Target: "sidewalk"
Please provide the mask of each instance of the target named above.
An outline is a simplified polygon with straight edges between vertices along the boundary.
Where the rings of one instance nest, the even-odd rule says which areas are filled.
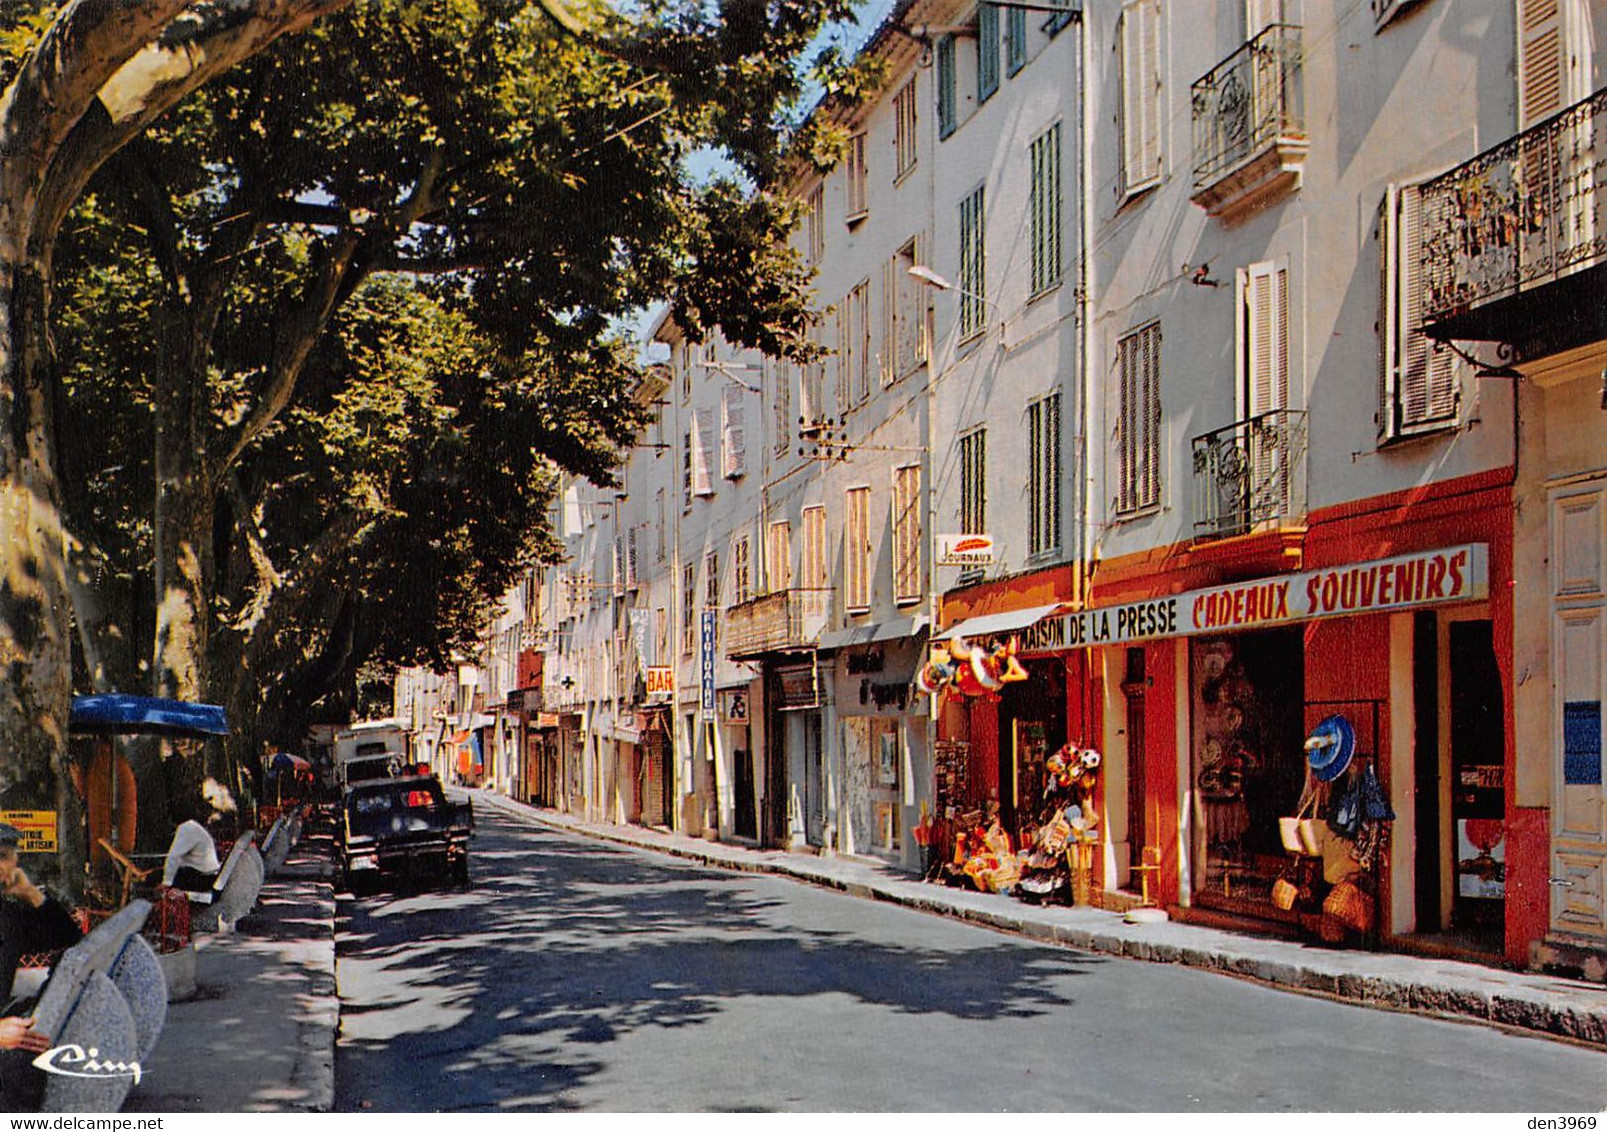
[[[591,823],[484,791],[471,791],[477,802],[552,829],[677,856],[716,868],[778,875],[1062,945],[1146,961],[1184,964],[1257,980],[1274,986],[1328,995],[1371,1006],[1475,1020],[1607,1047],[1607,992],[1592,984],[1460,962],[1354,950],[1338,950],[1178,923],[1128,925],[1119,914],[1098,909],[1032,906],[1006,896],[964,891],[914,880],[908,874],[864,860],[753,849],[640,827]]]
[[[170,1005],[166,1023],[140,1082],[125,1102],[124,1112],[323,1112],[332,1109],[334,1085],[334,1048],[339,1020],[334,971],[334,899],[330,876],[328,838],[306,835],[282,870],[265,882],[255,910],[229,935],[204,934],[198,937],[196,996]]]

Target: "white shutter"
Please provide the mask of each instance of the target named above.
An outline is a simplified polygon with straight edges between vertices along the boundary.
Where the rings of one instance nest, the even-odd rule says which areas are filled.
[[[1380,241],[1384,263],[1381,272],[1381,310],[1380,434],[1386,438],[1454,424],[1458,411],[1462,368],[1449,348],[1434,349],[1434,343],[1421,330],[1422,259],[1421,254],[1421,200],[1418,186],[1391,186],[1386,198]]]
[[[694,495],[704,496],[713,495],[711,471],[709,464],[711,451],[714,447],[714,429],[712,411],[708,409],[695,410],[695,426],[692,432],[692,490]]]
[[[1518,0],[1518,52],[1519,130],[1523,129],[1557,112],[1565,105],[1567,51],[1564,0]]]
[[[738,478],[746,473],[745,425],[743,399],[744,389],[733,384],[726,387],[723,400],[724,428],[724,446],[723,475],[727,478]]]
[[[1161,134],[1163,118],[1161,51],[1161,16],[1159,0],[1130,0],[1123,9],[1121,33],[1123,188],[1129,191],[1152,183],[1159,178],[1161,170]]]
[[[611,586],[613,595],[617,597],[623,596],[625,589],[624,550],[622,538],[616,537],[613,542],[611,568]]]
[[[577,486],[571,485],[565,489],[563,500],[563,536],[568,537],[573,537],[579,534],[583,528],[582,515]]]
[[[884,387],[892,383],[897,378],[899,333],[898,326],[900,287],[899,275],[904,271],[902,254],[895,253],[883,266],[881,291],[882,301],[881,337],[879,363],[880,380]]]
[[[638,527],[631,527],[627,533],[626,556],[626,587],[633,590],[638,586],[639,576],[638,541]]]
[[[1251,41],[1266,28],[1283,22],[1283,0],[1246,0],[1245,8],[1246,20],[1246,42]]]
[[[839,414],[845,411],[850,404],[851,373],[853,365],[852,291],[838,303],[836,315],[837,340],[835,362],[836,384],[836,407]]]
[[[1244,409],[1246,418],[1288,407],[1288,331],[1287,270],[1271,262],[1251,264],[1244,272],[1244,300],[1243,317],[1246,376]]]

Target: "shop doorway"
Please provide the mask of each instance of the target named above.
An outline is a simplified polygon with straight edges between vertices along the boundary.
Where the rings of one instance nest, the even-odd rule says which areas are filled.
[[[817,710],[801,713],[803,737],[804,781],[804,806],[807,844],[817,847],[823,846],[825,829],[825,797],[821,714]]]
[[[765,731],[765,785],[764,796],[760,809],[760,830],[761,844],[766,847],[785,846],[787,838],[787,733],[788,715],[772,707],[767,713]],[[767,691],[766,700],[771,706],[777,702],[773,683]]]
[[[1042,800],[1047,756],[1066,744],[1065,668],[1059,657],[1024,662],[1029,679],[1004,685],[999,707],[999,797],[1001,826],[1019,840],[1023,825],[1036,822]]]
[[[734,778],[734,799],[733,832],[737,837],[757,838],[754,764],[748,728],[742,728],[739,732],[739,745],[733,750]]]
[[[1450,931],[1474,946],[1499,952],[1504,938],[1506,845],[1504,775],[1505,765],[1504,695],[1493,643],[1493,623],[1488,619],[1452,621],[1446,626],[1448,645],[1448,730],[1451,798],[1450,811],[1455,880],[1451,893]]]
[[[1127,648],[1124,677],[1121,687],[1126,702],[1125,723],[1126,740],[1127,806],[1126,814],[1129,868],[1143,865],[1143,849],[1149,842],[1146,797],[1147,776],[1145,715],[1147,678],[1144,647]]]
[[[1307,775],[1304,741],[1304,648],[1300,629],[1292,628],[1195,639],[1190,646],[1191,724],[1191,778],[1195,812],[1193,854],[1193,899],[1198,905],[1257,919],[1292,920],[1292,913],[1281,911],[1272,902],[1271,889],[1289,861],[1280,839],[1279,818],[1295,811]]]

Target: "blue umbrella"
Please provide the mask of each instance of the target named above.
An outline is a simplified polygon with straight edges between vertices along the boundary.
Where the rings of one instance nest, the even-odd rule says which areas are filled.
[[[106,694],[73,697],[69,722],[71,730],[81,732],[91,731],[191,736],[228,735],[229,729],[221,706],[126,694]]]

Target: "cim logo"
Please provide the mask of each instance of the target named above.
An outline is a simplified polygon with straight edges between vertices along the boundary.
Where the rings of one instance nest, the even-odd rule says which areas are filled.
[[[130,1077],[136,1085],[142,1080],[142,1067],[138,1061],[125,1062],[100,1059],[99,1049],[91,1046],[87,1051],[77,1044],[65,1044],[45,1051],[32,1060],[32,1064],[45,1072],[63,1076],[92,1079],[102,1079]]]

